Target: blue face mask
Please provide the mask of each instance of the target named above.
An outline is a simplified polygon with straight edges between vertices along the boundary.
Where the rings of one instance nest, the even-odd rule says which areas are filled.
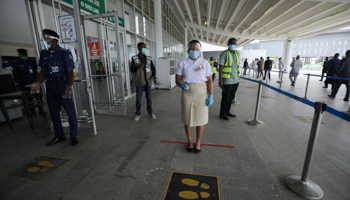
[[[229,45],[228,48],[230,48],[228,49],[232,51],[233,50],[236,48],[236,45]]]
[[[195,59],[199,57],[199,52],[195,51],[189,51],[189,57],[193,59]]]
[[[146,48],[142,48],[141,54],[142,52],[145,56],[147,53],[147,49]]]
[[[42,41],[41,44],[47,49],[48,49],[52,46],[45,41]]]

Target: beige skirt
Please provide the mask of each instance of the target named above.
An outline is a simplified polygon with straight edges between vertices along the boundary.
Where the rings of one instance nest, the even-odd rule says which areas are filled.
[[[206,106],[207,92],[207,84],[204,82],[200,83],[188,83],[189,89],[188,91],[183,91],[182,94],[181,104],[182,108],[182,120],[185,125],[192,127],[198,126],[202,126],[208,123],[208,112],[209,112],[207,104]]]

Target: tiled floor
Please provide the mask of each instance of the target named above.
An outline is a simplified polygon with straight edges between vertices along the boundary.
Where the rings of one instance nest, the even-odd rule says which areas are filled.
[[[54,135],[49,132],[48,123],[38,116],[34,117],[38,128],[37,134],[31,134],[26,118],[14,120],[15,132],[10,131],[6,124],[0,124],[0,160],[0,173],[4,174],[38,155],[46,155],[72,159],[39,182],[35,182],[3,176],[0,177],[0,199],[80,199],[157,200],[163,199],[170,176],[172,171],[219,176],[221,200],[270,200],[274,199],[295,200],[301,199],[287,188],[284,181],[288,175],[301,175],[311,124],[299,120],[292,116],[301,116],[313,118],[314,108],[263,87],[262,95],[274,98],[262,98],[259,117],[265,124],[260,127],[247,125],[247,120],[253,118],[256,103],[257,83],[241,80],[236,99],[241,103],[231,107],[238,116],[227,121],[219,119],[221,92],[215,81],[214,96],[214,105],[209,108],[210,122],[205,126],[202,144],[230,145],[236,148],[227,148],[203,146],[201,154],[187,153],[185,144],[164,143],[159,140],[187,142],[181,118],[180,100],[181,92],[178,87],[171,90],[153,91],[153,109],[158,119],[152,120],[146,116],[146,103],[143,99],[141,120],[137,122],[133,121],[135,97],[127,101],[128,116],[114,116],[96,115],[97,136],[79,136],[79,145],[75,147],[70,146],[69,141],[59,143],[51,147],[45,145]],[[320,130],[309,178],[320,186],[325,193],[324,200],[341,200],[350,199],[350,123],[326,112],[323,116],[323,123]],[[326,93],[317,77],[310,82],[309,94],[312,100],[324,100],[329,105],[339,110],[348,110],[349,102],[326,99]],[[288,80],[282,87],[302,97],[306,78],[300,77],[295,88],[290,88]],[[343,85],[338,98],[346,93]],[[277,78],[273,76],[271,84],[275,84]]]

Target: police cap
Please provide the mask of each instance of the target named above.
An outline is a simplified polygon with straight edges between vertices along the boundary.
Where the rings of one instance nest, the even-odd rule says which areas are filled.
[[[29,51],[25,49],[20,48],[22,49],[17,49],[17,51],[19,54],[23,53],[27,53]]]
[[[54,31],[49,29],[43,29],[42,32],[43,33],[47,34],[54,37],[60,38],[58,34]]]

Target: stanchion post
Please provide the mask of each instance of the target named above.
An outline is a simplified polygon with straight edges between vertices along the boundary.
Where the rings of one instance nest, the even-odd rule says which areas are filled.
[[[308,179],[308,175],[311,165],[312,161],[319,130],[322,119],[322,115],[325,110],[327,105],[323,102],[315,102],[315,111],[311,131],[308,144],[302,175],[301,177],[292,175],[286,178],[286,183],[289,188],[295,193],[303,198],[307,199],[318,200],[323,198],[324,193],[322,189],[315,183]]]
[[[304,99],[308,100],[311,99],[307,97],[308,87],[309,83],[310,73],[308,73],[307,83],[306,86]]]
[[[263,122],[259,120],[258,121],[258,117],[260,102],[261,96],[262,86],[262,82],[260,79],[259,84],[258,93],[256,106],[255,115],[254,119],[248,120],[247,124],[258,126],[263,125]]]

